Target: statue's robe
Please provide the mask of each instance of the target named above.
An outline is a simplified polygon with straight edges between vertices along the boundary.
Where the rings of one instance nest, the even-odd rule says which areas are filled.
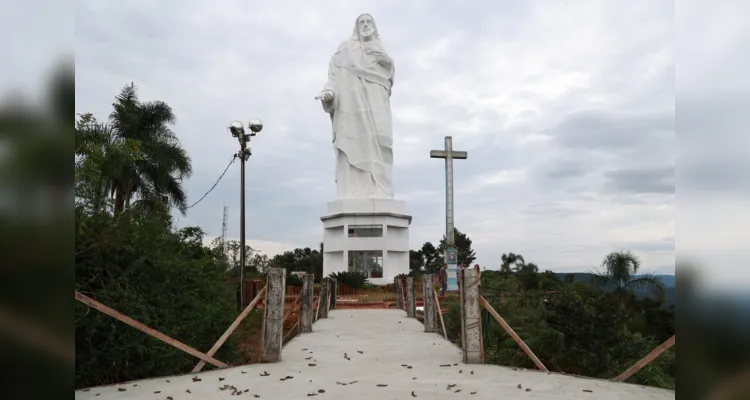
[[[328,80],[323,90],[331,90],[335,97],[329,101],[323,101],[323,109],[331,116],[336,167],[337,198],[393,198],[392,168],[393,164],[393,139],[390,97],[394,76],[394,69],[392,61],[387,68],[377,62],[374,54],[367,54],[365,48],[369,47],[375,52],[386,54],[379,39],[363,42],[351,39],[342,43],[332,57],[329,64]]]

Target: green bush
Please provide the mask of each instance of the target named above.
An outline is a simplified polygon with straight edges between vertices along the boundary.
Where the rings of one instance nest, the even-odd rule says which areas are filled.
[[[299,287],[303,286],[303,279],[296,275],[290,274],[286,277],[286,285],[289,286]]]
[[[361,289],[366,287],[368,283],[367,277],[363,274],[358,272],[348,271],[338,272],[329,274],[329,277],[337,280],[341,284],[347,287],[354,289]]]
[[[608,379],[617,376],[643,357],[665,339],[656,337],[629,333],[622,328],[627,316],[621,309],[618,300],[612,293],[600,290],[586,283],[579,282],[563,284],[553,292],[530,290],[516,277],[483,270],[480,290],[485,298],[532,350],[549,370],[566,373]],[[508,334],[487,311],[481,310],[485,363],[536,369],[535,365]],[[674,389],[674,349],[670,349],[649,365],[630,378],[628,382]],[[460,307],[458,302],[447,299],[442,303],[447,309],[444,318],[449,340],[460,345]]]
[[[225,273],[227,266],[218,252],[202,246],[203,232],[198,228],[185,228],[175,232],[171,230],[169,217],[159,213],[140,213],[127,211],[115,218],[105,213],[88,215],[77,209],[76,228],[76,290],[146,325],[201,351],[208,350],[237,316],[235,288],[226,283]],[[85,387],[188,372],[199,360],[96,310],[77,303],[75,308],[76,372],[76,387]],[[230,339],[214,357],[231,364],[235,359],[234,342]]]

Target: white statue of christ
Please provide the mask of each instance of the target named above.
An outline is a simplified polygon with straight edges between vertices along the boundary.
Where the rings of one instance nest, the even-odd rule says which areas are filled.
[[[323,109],[331,116],[336,166],[337,197],[341,199],[348,198],[393,198],[392,168],[393,164],[393,139],[390,95],[394,80],[394,64],[383,48],[374,19],[368,14],[362,14],[356,20],[352,36],[339,45],[329,64],[328,81],[316,99],[321,99]]]

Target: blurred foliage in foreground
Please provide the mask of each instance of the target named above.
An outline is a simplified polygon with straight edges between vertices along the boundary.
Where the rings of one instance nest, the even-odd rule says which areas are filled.
[[[71,291],[73,277],[72,258],[73,197],[72,190],[74,180],[71,159],[73,151],[73,126],[70,119],[74,112],[74,81],[72,68],[66,66],[55,72],[48,84],[46,97],[41,104],[30,102],[21,91],[12,96],[2,93],[0,100],[0,255],[0,280],[3,288],[0,292],[0,351],[4,362],[0,364],[0,373],[3,377],[2,398],[25,398],[32,394],[40,398],[57,398],[60,391],[70,392],[74,384],[71,379],[74,362],[72,307],[74,302]]]

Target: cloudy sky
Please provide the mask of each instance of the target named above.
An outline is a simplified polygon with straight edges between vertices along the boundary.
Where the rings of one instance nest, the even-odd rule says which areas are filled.
[[[444,163],[429,158],[429,150],[441,148],[444,136],[452,135],[456,149],[468,151],[469,159],[456,162],[456,225],[472,238],[480,265],[497,269],[502,253],[516,252],[543,268],[558,271],[586,271],[598,266],[606,252],[627,248],[640,256],[647,271],[673,274],[675,259],[675,9],[672,1],[404,1],[292,1],[252,2],[240,0],[204,1],[88,1],[76,2],[76,110],[105,118],[118,91],[132,80],[140,89],[141,100],[163,100],[172,106],[179,120],[174,128],[193,159],[194,176],[185,183],[191,203],[201,197],[223,171],[238,146],[225,129],[233,121],[261,117],[266,127],[252,142],[253,155],[248,164],[248,237],[251,245],[271,255],[295,247],[316,246],[322,239],[321,215],[335,195],[330,121],[314,98],[326,81],[328,60],[339,43],[351,33],[356,16],[367,11],[374,16],[386,49],[395,61],[396,75],[392,98],[396,197],[405,200],[412,218],[411,248],[440,239],[444,228]],[[239,237],[239,166],[238,162],[208,197],[178,220],[179,226],[199,225],[213,237],[221,234],[222,206],[229,206],[229,237]]]

